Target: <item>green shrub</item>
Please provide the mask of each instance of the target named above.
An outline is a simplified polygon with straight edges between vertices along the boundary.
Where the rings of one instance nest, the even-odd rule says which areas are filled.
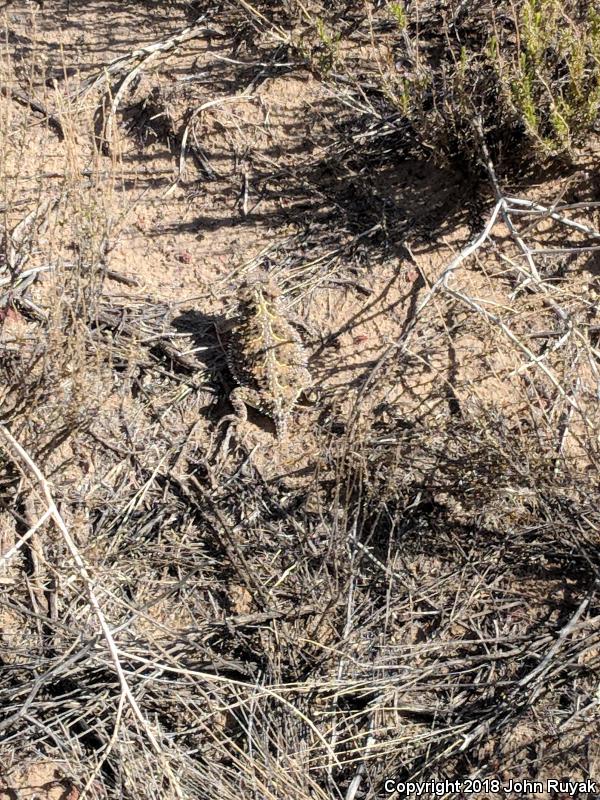
[[[600,13],[592,6],[578,21],[568,18],[559,0],[524,0],[518,19],[520,48],[514,66],[502,71],[504,79],[510,82],[511,99],[526,125],[528,131],[547,153],[568,152],[585,138],[596,120],[600,106]]]

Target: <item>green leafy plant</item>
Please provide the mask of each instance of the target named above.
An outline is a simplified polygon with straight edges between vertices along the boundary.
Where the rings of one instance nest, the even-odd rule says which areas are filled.
[[[325,22],[321,17],[317,17],[315,21],[315,26],[319,44],[317,48],[317,59],[316,59],[318,70],[322,75],[327,75],[334,66],[338,59],[339,53],[340,33],[331,33],[326,26]]]
[[[408,24],[408,20],[406,12],[403,4],[398,2],[391,2],[388,7],[390,11],[394,17],[400,30],[405,30]]]
[[[520,51],[514,67],[503,76],[510,84],[510,94],[513,105],[521,116],[528,131],[541,145],[544,151],[550,153],[567,153],[582,140],[596,120],[600,107],[600,14],[593,8],[588,9],[586,14],[575,21],[567,16],[558,0],[526,0],[519,16]]]

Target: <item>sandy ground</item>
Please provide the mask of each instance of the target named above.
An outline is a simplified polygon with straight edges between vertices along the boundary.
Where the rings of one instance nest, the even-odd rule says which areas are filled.
[[[555,316],[540,294],[515,293],[517,270],[491,246],[466,263],[451,277],[451,287],[471,299],[471,305],[459,299],[451,312],[436,296],[428,300],[428,287],[485,223],[491,205],[473,209],[471,184],[460,171],[406,159],[371,168],[336,160],[353,113],[332,98],[330,89],[306,70],[285,67],[263,80],[253,80],[244,65],[254,55],[250,44],[233,41],[225,19],[207,32],[148,62],[123,93],[105,92],[104,66],[189,25],[184,9],[133,3],[9,3],[2,12],[8,35],[2,46],[2,79],[61,114],[66,134],[63,139],[30,108],[11,95],[0,97],[1,126],[10,143],[2,161],[3,206],[13,227],[41,198],[60,197],[66,185],[80,201],[78,213],[64,225],[53,215],[32,264],[69,264],[83,241],[108,240],[106,266],[118,279],[104,278],[103,301],[131,309],[138,304],[163,304],[171,332],[181,333],[178,345],[198,360],[197,399],[173,411],[190,431],[187,445],[196,455],[209,453],[217,419],[229,410],[226,397],[232,381],[221,361],[216,375],[206,369],[202,350],[218,348],[217,323],[231,313],[239,280],[258,266],[269,268],[283,288],[290,311],[301,320],[315,389],[298,404],[287,442],[276,443],[269,421],[251,412],[245,433],[245,445],[264,481],[296,486],[311,482],[322,465],[324,448],[355,424],[372,443],[378,430],[443,413],[493,407],[502,410],[511,425],[529,424],[531,398],[540,391],[528,382],[532,358],[543,357],[565,386],[575,386],[567,365],[547,351],[547,340],[529,336],[555,327]],[[59,764],[35,763],[11,767],[1,799],[77,800]],[[588,256],[561,266],[571,294],[570,310],[593,326],[598,311],[578,304],[577,297],[597,297],[598,269]],[[149,424],[143,404],[125,403],[106,383],[97,398],[97,434],[115,433],[117,407],[143,431]],[[36,322],[15,314],[4,320],[4,343],[35,342]],[[594,367],[579,364],[578,402],[591,415],[595,414]],[[34,284],[31,297],[42,308],[49,308],[61,282],[48,270]],[[102,100],[116,108],[104,154],[93,134]],[[567,182],[555,181],[530,189],[528,197],[550,200],[568,189]],[[592,180],[584,166],[568,179],[584,193]],[[70,480],[84,486],[93,466],[69,467]],[[539,422],[552,431],[561,423],[548,401],[548,417],[539,408]],[[576,427],[563,441],[564,453],[579,453]],[[520,513],[523,497],[509,497],[506,512]],[[498,246],[507,235],[499,224],[494,231]],[[234,603],[236,614],[245,612],[242,593]],[[359,184],[369,168],[368,194]],[[489,312],[487,317],[474,310],[473,301]],[[418,310],[418,321],[399,347]],[[95,78],[99,86],[81,89]]]

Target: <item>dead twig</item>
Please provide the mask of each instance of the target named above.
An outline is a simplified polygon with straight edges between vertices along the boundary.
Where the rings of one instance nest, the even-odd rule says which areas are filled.
[[[78,91],[78,96],[82,97],[97,88],[113,75],[130,70],[140,61],[150,56],[166,53],[184,43],[196,38],[204,36],[216,36],[223,37],[225,32],[214,26],[208,26],[204,24],[206,17],[202,17],[192,26],[185,28],[177,34],[161,39],[118,58],[102,68],[96,75],[85,81]]]
[[[12,99],[40,114],[47,120],[49,127],[53,129],[61,141],[65,140],[65,135],[62,123],[57,115],[47,109],[45,105],[29,95],[25,93],[5,85],[0,87],[0,94]]]
[[[29,454],[12,435],[5,426],[0,424],[0,431],[9,449],[13,451],[26,475],[33,479],[46,505],[45,517],[52,520],[58,529],[76,566],[78,574],[85,587],[90,605],[97,619],[119,680],[122,695],[127,701],[157,756],[179,799],[186,800],[178,781],[167,761],[163,749],[131,690],[122,666],[116,642],[98,600],[94,582],[69,530],[55,503],[48,483],[40,470]],[[37,523],[31,530],[32,534],[40,527]]]

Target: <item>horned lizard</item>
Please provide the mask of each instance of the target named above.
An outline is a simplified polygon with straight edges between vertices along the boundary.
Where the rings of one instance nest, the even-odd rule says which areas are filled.
[[[229,398],[236,414],[223,419],[233,419],[243,423],[247,418],[247,404],[273,419],[279,440],[286,434],[288,419],[301,392],[310,386],[311,378],[307,368],[307,359],[300,336],[285,315],[280,290],[272,277],[261,275],[256,278],[243,281],[238,292],[238,316],[232,329],[226,351],[227,365],[237,385],[230,394]]]

